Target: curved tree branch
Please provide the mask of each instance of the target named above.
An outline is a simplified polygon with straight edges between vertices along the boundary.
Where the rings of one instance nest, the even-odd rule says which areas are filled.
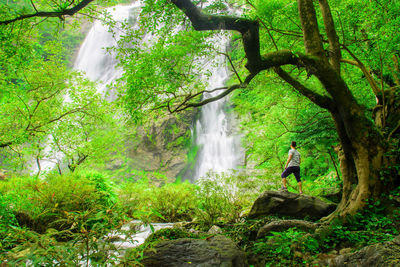
[[[345,59],[341,59],[342,62],[346,63],[359,67],[365,76],[373,91],[376,97],[379,93],[379,88],[372,76],[370,74],[366,67],[347,46],[343,45],[343,47],[355,61],[356,62],[349,60]]]
[[[30,14],[26,14],[18,16],[12,19],[1,21],[0,20],[0,25],[5,25],[13,23],[17,21],[31,18],[36,17],[58,17],[62,20],[65,15],[71,16],[73,15],[85,7],[94,0],[83,0],[73,7],[68,9],[64,9],[59,11],[37,11],[35,7],[34,7],[37,12]]]
[[[251,79],[261,71],[275,67],[278,74],[283,79],[288,82],[297,90],[316,104],[323,108],[332,109],[332,99],[318,94],[302,85],[279,67],[285,65],[304,66],[308,66],[313,69],[316,63],[321,70],[314,72],[327,89],[329,93],[333,93],[329,89],[336,88],[333,84],[332,78],[336,81],[338,77],[324,77],[321,73],[328,71],[326,64],[329,64],[322,46],[322,40],[318,28],[314,7],[312,1],[308,0],[298,0],[300,15],[304,31],[304,40],[307,53],[312,55],[307,55],[295,54],[289,50],[282,50],[268,53],[262,56],[260,55],[259,32],[259,22],[244,18],[207,14],[197,7],[189,0],[171,0],[171,2],[184,12],[186,16],[190,19],[195,30],[199,31],[208,30],[234,30],[240,32],[242,36],[244,49],[248,60],[246,67],[251,74],[245,80]],[[225,96],[235,89],[247,87],[246,81],[245,83],[232,86],[218,96],[206,99],[198,103],[183,103],[173,110],[173,112],[179,111],[191,107],[197,107],[217,100]]]
[[[251,74],[246,77],[246,78],[244,82],[240,84],[236,84],[229,87],[224,91],[218,95],[216,96],[205,99],[199,102],[195,102],[185,103],[185,101],[179,105],[174,109],[173,109],[171,113],[178,112],[179,112],[188,108],[193,107],[199,107],[218,100],[221,99],[235,90],[238,89],[246,88],[250,82],[256,75],[257,74]]]
[[[186,16],[190,19],[195,30],[199,31],[212,30],[234,30],[241,33],[245,52],[248,60],[246,67],[250,72],[259,72],[261,60],[259,38],[259,22],[248,19],[236,17],[204,14],[201,9],[197,7],[189,0],[171,0],[171,2],[184,12]]]
[[[294,88],[303,95],[309,99],[314,103],[322,108],[332,111],[334,108],[332,99],[326,96],[321,95],[317,93],[306,87],[298,81],[291,76],[286,72],[280,68],[274,68],[275,72],[285,81],[291,85]]]

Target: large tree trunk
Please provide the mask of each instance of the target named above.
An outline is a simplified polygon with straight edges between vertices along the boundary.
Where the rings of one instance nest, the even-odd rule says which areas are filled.
[[[338,153],[343,180],[343,190],[342,199],[336,211],[326,219],[331,219],[338,216],[344,218],[349,215],[353,215],[362,209],[365,205],[368,199],[380,198],[382,194],[390,191],[393,187],[399,183],[398,172],[387,173],[383,172],[397,163],[398,157],[387,158],[387,153],[394,148],[392,143],[392,145],[387,142],[388,138],[397,137],[399,130],[396,125],[399,122],[390,118],[395,117],[397,118],[400,114],[399,110],[393,107],[397,101],[393,100],[396,96],[392,95],[384,110],[391,110],[384,116],[375,116],[375,125],[372,121],[365,120],[365,116],[358,117],[354,111],[358,109],[356,105],[350,109],[351,113],[341,117],[338,113],[332,113],[341,142],[341,146]],[[387,125],[387,129],[393,129],[384,136],[376,126],[382,126],[382,121],[390,121],[392,125]]]

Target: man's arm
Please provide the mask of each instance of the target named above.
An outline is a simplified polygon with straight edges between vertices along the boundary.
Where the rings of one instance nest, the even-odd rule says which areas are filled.
[[[285,169],[286,169],[293,156],[292,154],[289,154],[288,159],[285,165]]]

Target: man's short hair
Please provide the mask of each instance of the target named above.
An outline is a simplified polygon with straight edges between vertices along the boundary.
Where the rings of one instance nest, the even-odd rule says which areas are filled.
[[[296,142],[294,141],[292,141],[291,144],[292,147],[296,147]]]

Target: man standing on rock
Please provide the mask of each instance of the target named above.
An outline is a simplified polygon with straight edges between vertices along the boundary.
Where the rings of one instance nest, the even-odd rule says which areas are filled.
[[[287,191],[287,182],[286,177],[293,173],[298,183],[300,196],[302,193],[303,195],[302,189],[302,185],[300,177],[300,165],[301,159],[300,154],[296,149],[296,143],[294,140],[291,144],[291,148],[289,151],[288,155],[288,159],[285,166],[285,169],[281,175],[282,179],[282,183],[283,185],[281,189],[285,191]]]

